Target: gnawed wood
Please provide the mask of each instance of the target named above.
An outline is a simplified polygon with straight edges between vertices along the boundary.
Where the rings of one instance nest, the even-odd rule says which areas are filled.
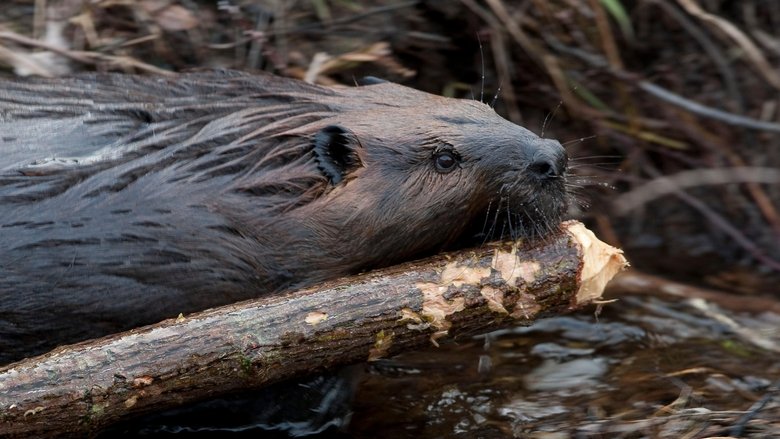
[[[620,251],[604,244],[578,222],[568,222],[563,233],[535,246],[516,247],[510,243],[499,243],[382,270],[283,295],[242,302],[96,340],[59,348],[45,355],[15,363],[0,369],[0,436],[85,436],[123,419],[237,391],[261,387],[271,383],[347,364],[389,356],[407,350],[429,346],[442,338],[530,323],[541,317],[567,312],[600,297],[606,282],[626,264]]]

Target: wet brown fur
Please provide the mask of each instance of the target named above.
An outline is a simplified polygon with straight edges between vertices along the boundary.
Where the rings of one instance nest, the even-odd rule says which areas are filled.
[[[178,315],[398,262],[444,249],[510,234],[543,234],[557,225],[566,204],[561,147],[499,117],[491,108],[477,101],[448,99],[389,83],[335,90],[266,75],[209,72],[166,78],[92,74],[69,79],[4,81],[0,86],[0,364],[45,351],[57,345],[111,333]],[[337,125],[357,162],[344,167],[343,181],[335,183],[312,149],[318,132]],[[458,158],[458,168],[451,172],[438,172],[433,158],[444,150]],[[561,173],[549,178],[533,166],[548,159],[562,163]]]

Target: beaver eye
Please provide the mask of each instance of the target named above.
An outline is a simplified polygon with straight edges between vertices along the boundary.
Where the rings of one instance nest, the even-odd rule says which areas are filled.
[[[457,166],[458,160],[454,153],[447,151],[439,151],[434,156],[434,160],[435,166],[437,171],[441,173],[448,173],[454,170]]]

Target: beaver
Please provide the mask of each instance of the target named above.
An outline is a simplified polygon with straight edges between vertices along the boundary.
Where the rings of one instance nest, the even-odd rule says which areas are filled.
[[[360,87],[328,88],[270,75],[219,71],[160,77],[103,73],[81,74],[70,78],[5,80],[0,93],[0,364],[44,352],[54,347],[265,294],[272,294],[450,249],[503,237],[540,236],[558,227],[567,205],[566,178],[567,155],[561,144],[505,120],[485,103],[437,96],[388,82],[375,81]]]

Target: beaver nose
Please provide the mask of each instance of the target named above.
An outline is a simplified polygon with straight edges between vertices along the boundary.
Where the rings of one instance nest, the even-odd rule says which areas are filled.
[[[568,159],[565,150],[557,141],[552,144],[545,145],[535,154],[531,164],[529,166],[529,172],[535,177],[540,180],[545,180],[554,179],[560,177],[565,173]]]

